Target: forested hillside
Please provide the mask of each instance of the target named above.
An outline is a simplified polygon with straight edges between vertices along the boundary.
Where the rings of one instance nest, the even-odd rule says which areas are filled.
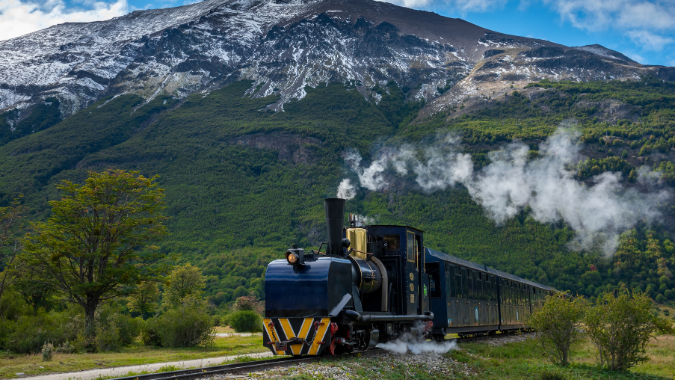
[[[307,97],[285,104],[283,113],[262,110],[279,99],[276,95],[253,99],[244,94],[254,83],[240,80],[213,92],[192,94],[183,100],[160,96],[149,102],[135,95],[108,97],[53,126],[49,105],[36,109],[45,119],[25,122],[25,137],[0,141],[0,203],[5,206],[21,193],[34,220],[48,215],[47,201],[59,197],[54,186],[64,179],[83,181],[89,171],[113,167],[139,171],[145,176],[160,175],[159,182],[166,191],[169,236],[160,247],[170,261],[195,263],[207,276],[207,294],[215,304],[227,303],[251,291],[264,298],[262,283],[266,262],[283,256],[283,249],[292,244],[314,248],[324,240],[325,229],[322,198],[335,196],[339,182],[348,172],[341,154],[348,149],[358,150],[367,162],[378,145],[393,141],[426,144],[440,131],[456,131],[462,138],[464,151],[471,154],[476,169],[489,163],[488,153],[518,139],[530,146],[530,157],[538,157],[537,146],[565,120],[575,119],[582,134],[583,154],[589,158],[574,168],[578,180],[587,181],[604,171],[622,172],[625,187],[649,186],[636,180],[639,166],[658,170],[669,187],[675,184],[675,85],[648,77],[635,82],[539,82],[497,98],[483,96],[426,119],[417,119],[422,102],[405,102],[405,92],[393,83],[371,89],[382,98],[366,100],[354,85],[334,83],[306,89]],[[347,212],[368,216],[380,223],[402,223],[425,229],[427,246],[559,288],[591,296],[622,283],[645,290],[660,301],[675,297],[670,289],[675,250],[671,235],[674,230],[672,204],[663,205],[663,220],[623,233],[617,253],[609,258],[598,251],[572,251],[567,247],[575,232],[561,222],[549,226],[534,221],[527,209],[498,227],[461,186],[429,194],[404,182],[385,191],[361,192],[347,204]]]

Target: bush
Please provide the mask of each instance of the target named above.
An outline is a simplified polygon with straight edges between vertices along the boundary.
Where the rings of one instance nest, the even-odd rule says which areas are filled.
[[[208,346],[213,343],[213,335],[214,331],[212,317],[205,311],[206,307],[204,302],[193,300],[185,300],[179,307],[169,310],[157,318],[155,330],[160,337],[162,346],[169,347],[181,347]]]
[[[53,357],[54,349],[53,345],[50,343],[45,342],[45,343],[42,348],[42,361],[52,361]]]
[[[31,308],[26,303],[21,295],[15,292],[11,291],[6,291],[0,299],[0,320],[7,320],[12,321],[18,319],[22,315],[31,314],[32,312]]]
[[[8,340],[11,333],[14,329],[14,322],[12,321],[7,321],[0,319],[0,349],[5,349],[7,346]]]
[[[129,315],[121,314],[120,309],[111,305],[107,305],[102,308],[98,314],[97,325],[96,344],[99,351],[117,350],[122,347],[131,344],[139,336],[141,328],[141,318],[133,318]]]
[[[58,353],[69,354],[70,354],[76,351],[75,347],[72,345],[70,343],[67,339],[63,344],[57,347],[55,351]]]
[[[229,320],[230,324],[236,332],[257,332],[262,331],[262,322],[260,316],[251,310],[240,310],[230,315]]]
[[[573,297],[571,300],[566,298],[566,294],[562,293],[558,293],[547,297],[544,304],[541,309],[535,312],[528,320],[528,325],[538,331],[538,338],[543,349],[548,355],[550,360],[561,365],[565,366],[569,364],[569,353],[571,344],[580,338],[579,325],[585,310],[585,300],[581,297]]]
[[[262,314],[264,310],[264,303],[259,300],[255,295],[250,295],[246,296],[242,296],[237,298],[232,308],[236,311],[247,311],[245,310],[253,311],[259,314]]]
[[[18,353],[38,353],[42,351],[43,343],[48,342],[55,344],[59,344],[76,338],[78,332],[83,324],[81,319],[74,318],[66,312],[60,313],[52,313],[48,314],[44,311],[40,311],[35,315],[26,315],[19,317],[13,325],[13,331],[8,335],[6,348]]]
[[[653,332],[673,333],[672,323],[666,319],[660,318],[651,314],[652,301],[643,293],[634,292],[632,297],[626,287],[622,286],[615,297],[614,292],[604,292],[597,300],[596,305],[587,312],[584,321],[588,333],[599,352],[600,364],[612,370],[626,370],[640,362],[649,360],[645,353],[645,348]]]
[[[143,326],[141,334],[141,339],[144,345],[151,346],[162,346],[162,342],[161,337],[159,330],[158,318],[151,318],[146,320]]]

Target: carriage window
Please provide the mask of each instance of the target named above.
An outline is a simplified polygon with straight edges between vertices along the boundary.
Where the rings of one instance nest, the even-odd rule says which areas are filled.
[[[468,274],[467,279],[467,287],[468,291],[467,298],[470,299],[474,299],[474,289],[473,284],[474,286],[473,275],[473,271],[468,271],[467,274]]]
[[[445,263],[446,279],[445,287],[446,291],[446,296],[449,297],[454,298],[456,297],[455,274],[455,267],[449,263]]]
[[[485,296],[486,288],[485,284],[483,280],[484,279],[483,275],[480,271],[478,274],[478,280],[476,286],[477,299],[480,300],[485,300]]]
[[[469,294],[468,289],[468,282],[467,269],[465,268],[461,268],[461,279],[460,279],[462,286],[461,285],[462,291],[462,298],[467,299]]]
[[[388,250],[399,250],[400,248],[400,235],[398,234],[386,234],[385,236],[384,234],[384,239],[385,249]]]
[[[492,301],[492,276],[485,275],[486,281],[486,297],[485,299],[490,302]]]
[[[440,277],[439,263],[429,263],[425,265],[425,269],[426,273],[430,276],[429,279],[429,290],[431,298],[441,298],[441,284]]]
[[[510,300],[510,304],[513,305],[515,304],[515,292],[514,285],[512,281],[510,281],[509,284],[509,291],[510,295],[509,296]]]

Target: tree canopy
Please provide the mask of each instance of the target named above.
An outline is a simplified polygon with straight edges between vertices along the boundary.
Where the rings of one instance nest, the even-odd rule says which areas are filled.
[[[162,215],[164,191],[155,184],[156,177],[146,178],[136,172],[127,172],[123,170],[107,170],[101,173],[91,172],[82,186],[67,180],[57,188],[63,192],[63,198],[50,202],[51,215],[46,222],[35,222],[31,224],[32,231],[25,236],[22,258],[28,271],[41,283],[56,290],[68,301],[80,305],[84,308],[88,335],[94,335],[94,318],[97,307],[104,301],[131,293],[140,282],[156,278],[162,274],[164,267],[157,264],[162,255],[158,253],[158,247],[148,243],[166,234],[167,230],[163,223],[167,218]]]

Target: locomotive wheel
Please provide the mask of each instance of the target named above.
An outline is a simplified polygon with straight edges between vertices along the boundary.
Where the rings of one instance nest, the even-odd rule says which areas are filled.
[[[443,342],[445,340],[445,336],[441,334],[433,334],[432,336],[432,340],[436,342]]]

